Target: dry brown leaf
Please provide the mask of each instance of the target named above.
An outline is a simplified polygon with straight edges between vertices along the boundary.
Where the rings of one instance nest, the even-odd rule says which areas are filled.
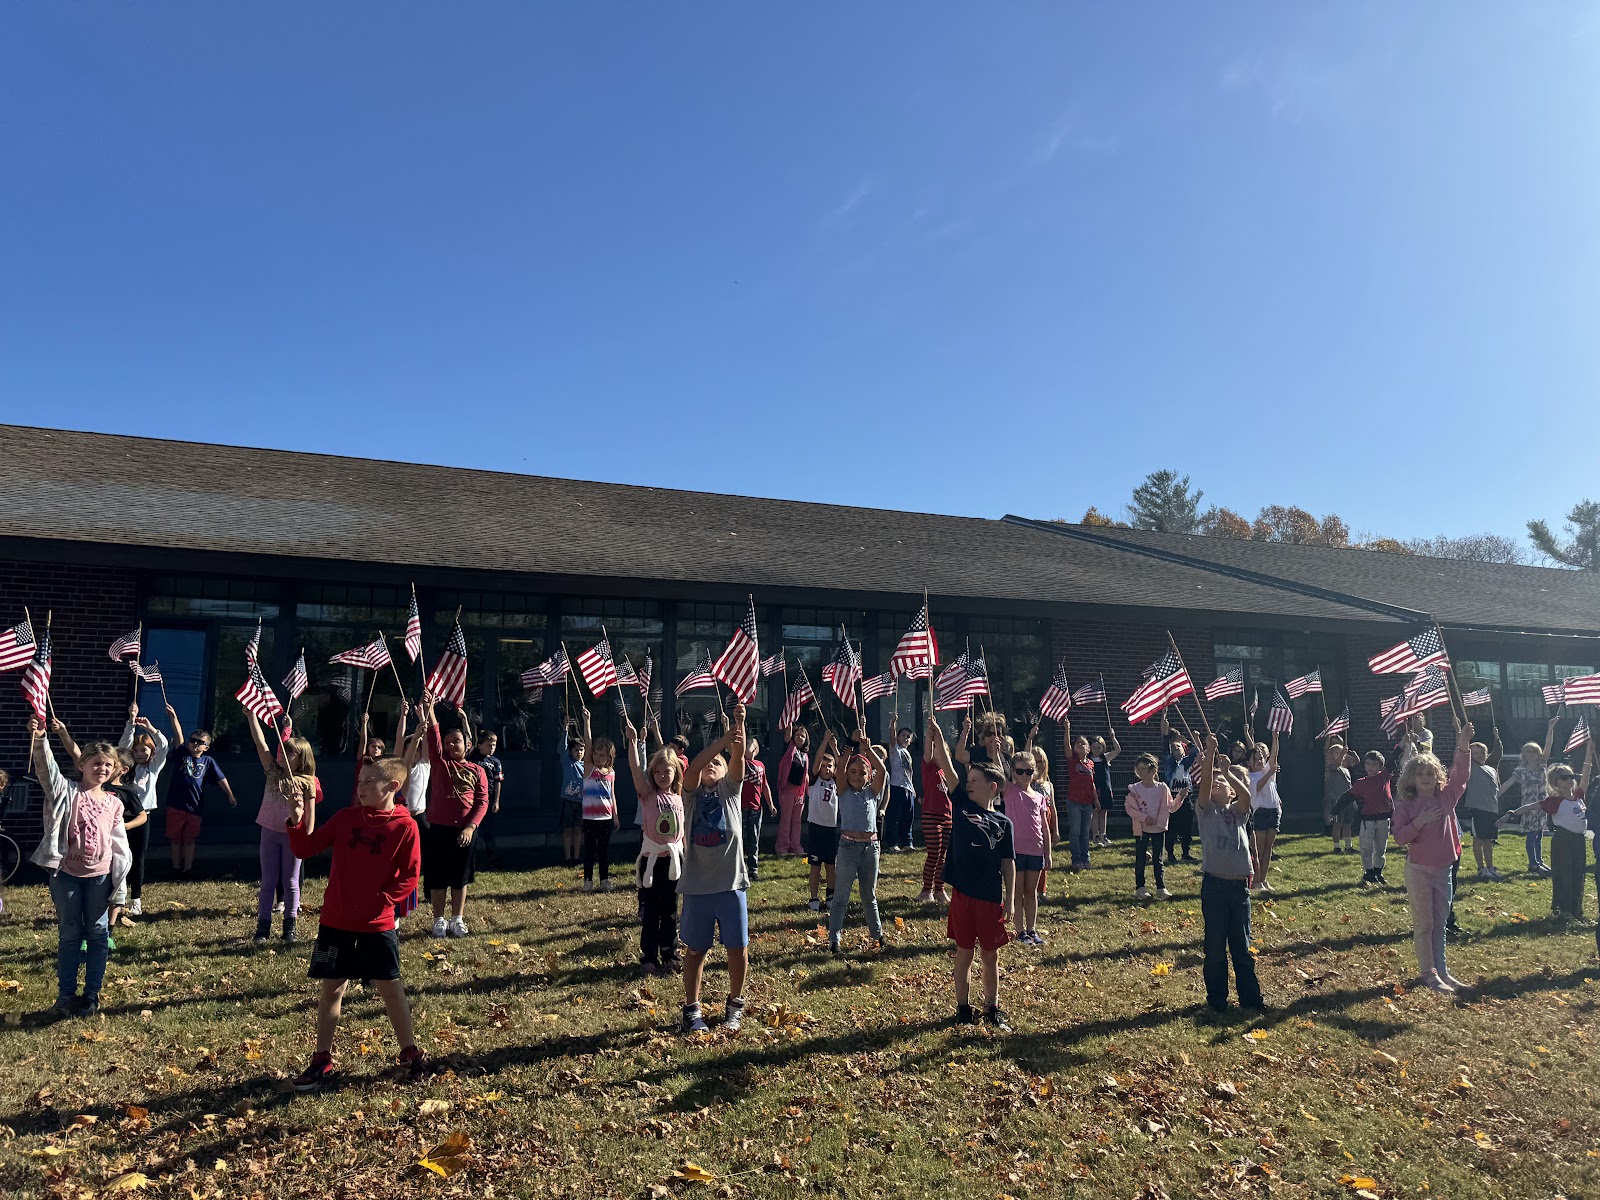
[[[451,1134],[445,1141],[431,1150],[418,1161],[417,1167],[447,1178],[461,1171],[469,1164],[470,1140],[466,1134],[458,1131]]]
[[[430,1098],[422,1101],[418,1109],[419,1115],[426,1116],[431,1116],[448,1112],[451,1106],[450,1101],[436,1098]]]

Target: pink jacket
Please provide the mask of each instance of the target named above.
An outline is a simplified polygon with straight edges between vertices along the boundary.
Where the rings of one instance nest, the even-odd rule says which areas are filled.
[[[1136,782],[1130,786],[1125,803],[1125,809],[1133,821],[1135,834],[1167,831],[1170,814],[1182,805],[1182,801],[1175,797],[1165,783],[1159,782],[1149,785]]]
[[[1450,867],[1461,854],[1461,838],[1455,810],[1466,789],[1472,765],[1470,748],[1463,743],[1457,747],[1448,779],[1440,790],[1428,797],[1401,798],[1396,788],[1391,831],[1397,843],[1408,846],[1408,862],[1421,866]],[[1436,810],[1444,813],[1440,820],[1421,823],[1419,819]]]

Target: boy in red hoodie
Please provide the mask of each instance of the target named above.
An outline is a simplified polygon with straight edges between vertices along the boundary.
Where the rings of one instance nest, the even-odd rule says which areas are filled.
[[[400,1069],[407,1079],[422,1075],[424,1059],[416,1044],[402,980],[394,914],[395,905],[411,895],[420,875],[419,833],[410,811],[394,803],[407,777],[407,768],[399,758],[383,758],[360,767],[356,804],[340,811],[309,834],[306,830],[307,804],[304,795],[292,800],[286,827],[293,853],[302,860],[332,847],[332,862],[308,976],[321,981],[317,1019],[317,1048],[308,1068],[293,1081],[298,1091],[316,1091],[335,1079],[332,1048],[347,983],[353,978],[371,982],[382,999],[401,1048]]]

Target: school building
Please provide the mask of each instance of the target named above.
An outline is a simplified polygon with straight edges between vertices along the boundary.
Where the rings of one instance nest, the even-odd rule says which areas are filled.
[[[261,621],[260,661],[278,686],[304,648],[312,685],[292,708],[297,730],[312,741],[329,802],[341,806],[352,787],[357,721],[367,708],[377,735],[392,739],[402,686],[414,700],[422,679],[399,645],[415,585],[431,664],[459,609],[470,655],[467,707],[473,725],[497,731],[507,779],[496,835],[501,845],[545,845],[558,839],[563,711],[578,704],[573,687],[530,700],[518,678],[564,644],[574,657],[606,633],[636,666],[651,655],[665,730],[684,729],[698,748],[717,706],[712,692],[673,697],[673,684],[707,652],[719,654],[753,594],[764,655],[782,646],[823,694],[820,671],[843,629],[864,645],[864,673],[878,674],[926,593],[944,658],[980,647],[990,670],[991,702],[1022,735],[1059,661],[1075,688],[1103,674],[1124,755],[1115,766],[1120,791],[1138,751],[1159,749],[1155,720],[1130,730],[1116,709],[1174,637],[1198,686],[1236,666],[1263,692],[1256,734],[1262,737],[1271,686],[1320,667],[1326,693],[1300,698],[1283,752],[1287,828],[1320,825],[1321,755],[1316,733],[1349,701],[1356,748],[1382,746],[1377,707],[1403,680],[1369,674],[1367,657],[1439,620],[1464,692],[1487,684],[1506,746],[1544,734],[1543,684],[1600,667],[1600,574],[1081,526],[1015,517],[978,519],[617,485],[323,455],[0,425],[0,628],[30,615],[54,642],[54,708],[78,739],[116,736],[135,688],[130,670],[107,657],[109,643],[143,623],[145,662],[156,661],[185,728],[208,727],[241,807],[210,801],[201,849],[252,845],[261,778],[234,694],[243,680],[245,644]],[[20,778],[26,762],[25,706],[11,673],[0,692],[0,763]],[[777,761],[783,676],[764,683],[749,720],[769,765]],[[371,640],[386,633],[401,677],[328,664],[329,656]],[[905,684],[894,699],[869,704],[869,730],[882,738],[890,709],[919,726],[928,693]],[[23,781],[0,818],[21,840],[37,831],[37,791]],[[1233,736],[1245,718],[1243,702],[1206,703],[1207,717]],[[619,734],[610,696],[588,701],[597,735]],[[1104,710],[1075,709],[1074,730],[1104,732]],[[150,718],[164,724],[157,688],[141,684],[137,699]],[[1452,746],[1447,708],[1430,714],[1442,753]],[[826,718],[839,728],[845,710],[824,694]],[[625,825],[632,812],[632,787],[620,773]],[[1046,748],[1060,753],[1060,729],[1046,722]],[[1195,701],[1183,700],[1180,711],[1198,728]],[[630,690],[625,701],[637,724],[641,700]]]

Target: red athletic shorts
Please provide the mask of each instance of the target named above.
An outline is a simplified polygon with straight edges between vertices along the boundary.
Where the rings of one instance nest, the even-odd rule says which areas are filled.
[[[201,817],[197,814],[190,813],[169,807],[166,811],[166,835],[169,841],[192,841],[197,839],[201,826]]]
[[[970,949],[979,944],[984,950],[993,951],[1007,944],[1011,939],[1005,925],[1004,912],[1000,904],[975,899],[953,889],[951,902],[947,911],[947,934],[961,949]]]

